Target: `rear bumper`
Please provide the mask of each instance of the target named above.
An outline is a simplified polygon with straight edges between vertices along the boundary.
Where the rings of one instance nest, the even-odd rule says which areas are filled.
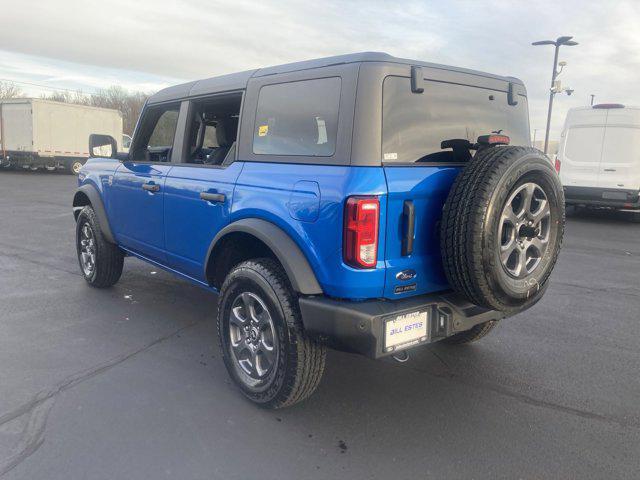
[[[431,343],[468,329],[479,323],[491,320],[499,320],[507,316],[502,312],[488,310],[469,303],[460,296],[452,292],[422,295],[398,300],[388,300],[380,299],[357,302],[338,300],[318,296],[300,298],[299,303],[306,332],[315,338],[323,340],[330,346],[337,349],[361,354],[371,358],[379,358],[395,353],[385,348],[385,334],[384,325],[386,320],[397,316],[419,311],[428,313],[428,325],[427,340],[419,343]]]
[[[621,189],[610,189],[598,187],[585,187],[565,186],[564,189],[566,203],[574,205],[585,205],[624,209],[635,209],[640,208],[640,200],[638,190]]]

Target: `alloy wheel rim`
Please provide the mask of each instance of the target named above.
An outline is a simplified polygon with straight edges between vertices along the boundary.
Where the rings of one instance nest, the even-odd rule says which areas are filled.
[[[239,369],[254,380],[260,380],[269,375],[277,361],[278,355],[275,327],[273,320],[265,304],[259,296],[250,292],[242,292],[233,301],[229,316],[229,341],[233,358]]]
[[[549,246],[551,213],[548,198],[544,190],[538,183],[528,182],[521,185],[513,191],[504,206],[501,214],[499,235],[500,241],[499,253],[502,266],[510,276],[520,279],[532,274],[539,266]]]
[[[82,227],[80,235],[80,260],[83,272],[87,277],[91,277],[95,269],[96,257],[96,251],[95,238],[92,230],[88,223],[85,223]]]
[[[78,174],[80,171],[82,167],[82,163],[78,162],[74,162],[72,165],[72,171],[76,174]]]

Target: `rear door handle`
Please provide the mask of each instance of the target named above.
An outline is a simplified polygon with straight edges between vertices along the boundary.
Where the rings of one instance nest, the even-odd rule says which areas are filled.
[[[405,200],[403,204],[403,222],[404,234],[402,240],[401,252],[402,256],[407,256],[413,253],[414,244],[415,222],[415,209],[413,201],[409,200]]]
[[[142,188],[147,191],[152,192],[158,192],[160,189],[160,185],[156,184],[148,183],[142,185]]]
[[[204,192],[200,192],[200,198],[205,201],[212,203],[224,203],[227,197],[223,194],[217,193]]]

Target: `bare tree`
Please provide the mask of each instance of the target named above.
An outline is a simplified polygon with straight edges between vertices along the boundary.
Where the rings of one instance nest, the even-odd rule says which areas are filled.
[[[79,91],[71,93],[70,91],[54,91],[53,93],[40,95],[42,99],[66,103],[79,104],[83,105],[87,105],[91,104],[91,98]]]
[[[119,86],[112,86],[108,88],[100,90],[91,96],[91,104],[100,107],[116,109],[122,113],[123,117],[123,130],[127,135],[132,133],[143,106],[149,94],[141,92],[130,92]]]
[[[22,91],[17,85],[11,82],[0,81],[0,99],[7,99],[18,98],[23,96]]]
[[[132,133],[143,106],[149,94],[141,92],[130,92],[119,86],[112,86],[89,95],[81,92],[58,91],[48,94],[42,95],[41,98],[60,102],[87,105],[118,110],[122,113],[123,119],[123,132],[130,135]]]

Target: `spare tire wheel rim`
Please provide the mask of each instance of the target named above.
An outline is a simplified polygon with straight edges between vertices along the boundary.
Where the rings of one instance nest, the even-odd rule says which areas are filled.
[[[278,349],[274,322],[263,300],[256,294],[249,292],[243,292],[234,299],[229,315],[229,338],[232,356],[238,367],[253,380],[264,380],[273,369],[277,361]]]
[[[518,279],[522,279],[534,273],[539,266],[549,247],[551,219],[551,212],[548,197],[542,186],[533,182],[527,182],[516,187],[504,205],[500,219],[499,235],[500,241],[499,254],[501,263],[506,272],[511,276]]]

